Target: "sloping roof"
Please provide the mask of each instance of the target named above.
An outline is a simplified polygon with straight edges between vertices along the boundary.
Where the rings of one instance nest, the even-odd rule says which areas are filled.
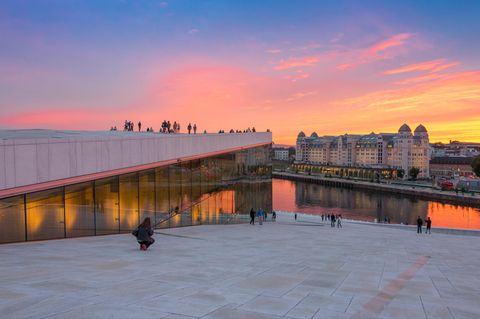
[[[417,133],[427,133],[427,129],[421,124],[417,126],[414,132]]]
[[[436,157],[430,160],[430,164],[441,164],[460,165],[470,165],[473,161],[474,157],[454,157],[443,156],[439,157]]]
[[[406,124],[404,124],[399,128],[399,132],[411,132],[411,128]]]

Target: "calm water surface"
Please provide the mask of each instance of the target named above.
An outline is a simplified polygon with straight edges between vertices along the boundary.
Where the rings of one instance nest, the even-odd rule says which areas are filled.
[[[367,221],[383,221],[385,217],[390,218],[391,223],[401,223],[416,224],[417,215],[423,218],[430,216],[432,220],[432,227],[442,227],[472,229],[480,229],[480,208],[447,204],[439,202],[416,199],[408,197],[365,191],[331,187],[308,183],[277,179],[273,179],[273,210],[294,211],[312,214],[341,214],[344,218]]]

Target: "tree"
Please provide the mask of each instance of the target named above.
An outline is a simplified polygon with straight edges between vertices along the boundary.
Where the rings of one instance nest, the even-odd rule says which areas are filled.
[[[480,177],[480,156],[477,156],[472,162],[471,164],[473,172],[479,177]]]
[[[401,179],[404,177],[404,171],[403,169],[399,169],[395,172],[397,173],[397,177]]]
[[[415,167],[411,167],[409,171],[409,176],[414,180],[416,180],[417,177],[420,172],[419,168]]]

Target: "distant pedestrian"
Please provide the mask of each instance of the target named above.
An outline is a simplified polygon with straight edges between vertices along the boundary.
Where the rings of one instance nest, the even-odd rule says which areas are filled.
[[[272,220],[275,221],[276,221],[276,213],[274,210],[272,213]]]
[[[420,234],[422,233],[422,229],[423,221],[421,217],[419,216],[418,215],[417,222],[417,233],[421,233]]]
[[[256,212],[254,211],[253,206],[250,211],[250,220],[251,218],[250,223],[252,225],[254,225],[255,221],[255,216]]]
[[[324,220],[324,214],[321,215],[322,223]]]
[[[340,214],[337,219],[337,228],[342,228],[342,219]]]
[[[187,127],[188,133],[189,134],[191,134],[192,126],[190,122]]]
[[[431,226],[432,222],[430,217],[428,217],[426,221],[426,230],[425,234],[431,234]]]
[[[297,219],[297,213],[295,213],[294,216],[295,222]]]
[[[196,124],[194,124],[193,127],[194,134],[196,134],[197,128]]]
[[[267,215],[268,217],[267,211],[264,211],[264,220],[267,221]]]
[[[138,127],[139,133],[141,131],[141,127],[142,125],[140,121],[138,123]]]
[[[257,210],[256,214],[258,221],[260,225],[263,225],[263,209],[261,208]]]
[[[336,223],[335,217],[332,213],[331,217],[330,215],[331,227],[335,227]]]

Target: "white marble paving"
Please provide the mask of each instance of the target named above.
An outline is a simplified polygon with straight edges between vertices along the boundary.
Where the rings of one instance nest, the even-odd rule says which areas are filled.
[[[200,226],[161,230],[165,234],[176,234],[184,237],[156,235],[157,242],[146,253],[139,250],[132,235],[118,235],[0,245],[0,318],[169,318],[173,319],[192,318],[221,319],[323,318],[440,319],[480,318],[480,237],[443,234],[421,235],[406,230],[344,222],[344,229],[331,228],[314,217],[301,215],[296,223],[290,215],[281,214],[276,222],[253,226],[247,225]],[[388,288],[422,256],[430,256],[426,264],[416,271],[411,279],[400,281],[402,286],[391,294],[376,295]],[[373,300],[380,301],[381,307],[377,312],[366,312],[365,306]]]

